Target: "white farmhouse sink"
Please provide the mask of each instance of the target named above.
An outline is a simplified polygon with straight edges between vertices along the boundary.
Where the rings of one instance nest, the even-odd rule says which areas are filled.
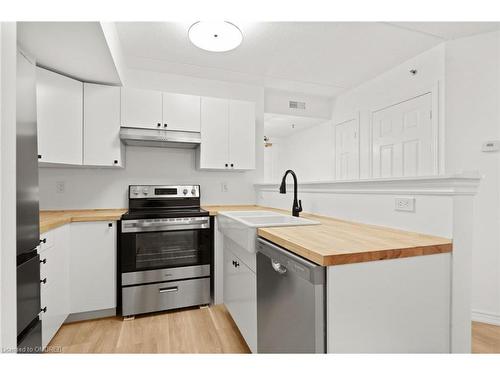
[[[268,227],[294,226],[311,225],[321,224],[319,222],[311,220],[270,211],[224,211],[219,213],[218,218],[219,229],[223,235],[236,243],[238,246],[243,248],[250,253],[256,253],[255,245],[257,232],[257,228]]]

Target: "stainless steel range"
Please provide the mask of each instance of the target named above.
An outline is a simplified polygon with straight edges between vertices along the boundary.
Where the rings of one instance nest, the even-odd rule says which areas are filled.
[[[211,220],[208,212],[200,208],[200,185],[163,186],[139,185],[130,185],[129,190],[129,211],[122,216],[119,232],[119,259],[118,270],[119,280],[118,305],[122,315],[126,316],[191,306],[208,304],[211,300],[211,273],[213,253]]]

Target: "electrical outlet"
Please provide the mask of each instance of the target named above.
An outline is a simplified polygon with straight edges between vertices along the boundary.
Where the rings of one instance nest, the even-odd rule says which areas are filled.
[[[63,181],[60,181],[56,182],[56,189],[57,193],[64,193],[65,191],[65,182]]]
[[[397,211],[401,211],[414,212],[415,210],[415,198],[413,197],[398,197],[396,198],[395,199],[395,210]]]
[[[228,192],[228,183],[226,182],[221,182],[221,192],[226,193]]]

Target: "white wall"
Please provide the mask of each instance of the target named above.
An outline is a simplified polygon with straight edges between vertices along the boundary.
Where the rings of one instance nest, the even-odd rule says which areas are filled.
[[[0,27],[0,348],[7,350],[17,348],[16,313],[16,190],[16,103],[16,24],[1,22]]]
[[[121,170],[77,168],[40,168],[40,204],[42,209],[101,208],[120,208],[127,207],[126,192],[129,184],[170,184],[184,183],[201,184],[202,204],[219,203],[255,203],[255,193],[252,184],[263,177],[263,125],[264,91],[263,87],[219,81],[199,79],[190,77],[135,70],[127,70],[125,80],[129,87],[141,88],[254,101],[256,105],[256,170],[248,172],[222,172],[200,171],[195,168],[195,151],[191,150],[138,147],[126,146],[126,168]],[[65,193],[57,193],[55,182],[65,182]],[[221,182],[228,183],[229,192],[222,193]]]
[[[332,103],[332,99],[327,97],[308,95],[292,92],[270,89],[266,89],[265,94],[265,112],[297,116],[320,118],[328,119],[331,117]],[[289,108],[289,101],[297,101],[306,103],[306,109],[294,109]]]
[[[444,108],[444,43],[421,54],[368,81],[340,95],[335,99],[332,116],[334,125],[355,118],[359,111],[360,117],[360,178],[371,178],[370,157],[370,123],[371,112],[416,96],[432,88],[439,83],[439,94],[440,108]],[[440,111],[440,125],[444,124],[444,111]],[[417,69],[417,74],[412,76],[409,72],[410,69]]]
[[[483,177],[475,200],[474,245],[472,262],[473,272],[472,302],[475,319],[493,322],[500,325],[500,196],[500,156],[499,152],[489,153],[481,153],[481,144],[488,140],[500,139],[500,33],[494,32],[450,41],[446,45],[446,168],[449,173],[464,170],[479,170]]]
[[[331,121],[325,121],[324,123],[307,128],[294,133],[290,136],[278,138],[271,137],[272,146],[265,149],[266,160],[265,163],[265,182],[276,182],[280,181],[285,170],[292,169],[296,172],[300,181],[308,181],[331,180],[334,178],[334,146],[333,129]]]

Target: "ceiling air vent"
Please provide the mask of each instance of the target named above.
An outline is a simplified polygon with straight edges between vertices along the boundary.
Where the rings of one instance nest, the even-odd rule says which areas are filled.
[[[306,103],[304,102],[293,101],[289,101],[289,108],[294,109],[300,109],[305,110],[306,108]]]

